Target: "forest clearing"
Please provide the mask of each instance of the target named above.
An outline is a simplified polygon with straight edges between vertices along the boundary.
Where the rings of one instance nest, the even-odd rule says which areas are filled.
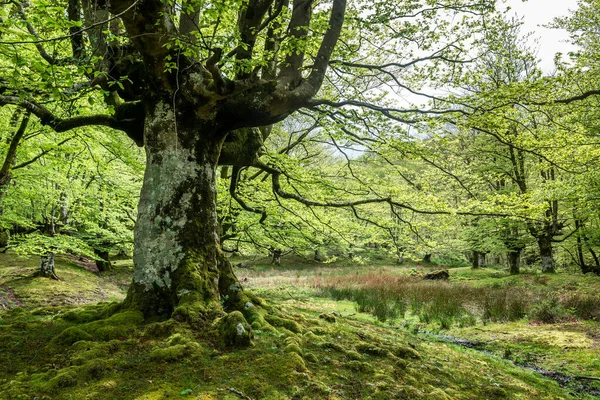
[[[3,339],[0,349],[0,398],[11,399],[106,399],[156,399],[179,398],[214,399],[359,399],[425,398],[430,399],[592,399],[600,396],[600,325],[598,321],[600,280],[587,277],[526,273],[512,277],[501,268],[452,267],[449,281],[424,281],[421,275],[439,269],[440,265],[409,262],[402,267],[374,252],[375,264],[355,265],[348,263],[324,265],[293,257],[283,257],[282,267],[274,267],[267,258],[259,259],[236,271],[245,287],[265,300],[264,307],[273,307],[270,323],[277,329],[255,330],[254,345],[245,351],[218,350],[206,343],[207,338],[167,320],[142,322],[134,316],[113,324],[99,323],[105,310],[124,298],[132,265],[130,260],[115,261],[115,268],[109,273],[92,272],[72,260],[57,260],[57,271],[68,279],[58,282],[36,278],[37,260],[20,260],[5,254],[0,261],[0,285],[5,309],[0,316],[0,329]],[[486,292],[485,299],[501,299],[501,304],[480,304],[470,290]],[[514,316],[505,312],[507,301],[522,301],[522,308],[512,306]],[[395,312],[393,302],[407,301],[404,313]],[[520,291],[520,298],[505,296],[508,290]],[[535,304],[522,297],[523,293],[537,297]],[[7,300],[6,291],[11,290],[13,300]],[[408,286],[415,287],[410,296]]]
[[[332,399],[600,399],[600,0],[0,0],[0,399],[56,400],[69,399]]]

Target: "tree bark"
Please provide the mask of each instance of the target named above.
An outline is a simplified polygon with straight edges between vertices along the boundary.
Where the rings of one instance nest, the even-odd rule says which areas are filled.
[[[274,249],[272,253],[272,259],[271,264],[273,264],[273,263],[277,266],[281,266],[281,259],[282,251],[278,249]]]
[[[96,265],[99,271],[101,272],[105,272],[110,270],[111,268],[111,264],[109,258],[109,251],[108,251],[104,249],[94,249],[94,252],[97,257],[101,258],[101,260],[96,260]]]
[[[397,264],[403,264],[404,262],[404,254],[403,250],[399,249],[397,251],[397,261],[396,259]]]
[[[520,249],[518,250],[514,250],[507,252],[507,256],[509,268],[509,272],[511,275],[515,275],[520,273],[520,259],[521,251]]]
[[[556,272],[556,268],[555,263],[552,252],[552,244],[551,237],[547,236],[540,236],[537,240],[538,245],[540,252],[541,261],[543,273],[552,273]]]
[[[324,258],[323,257],[319,249],[316,249],[314,253],[314,260],[318,262],[322,262]]]
[[[180,319],[195,320],[217,317],[222,311],[219,289],[219,269],[217,265],[219,252],[219,241],[216,205],[216,172],[221,142],[209,124],[194,117],[194,113],[186,113],[190,118],[177,120],[175,111],[169,102],[158,101],[154,107],[148,111],[145,127],[145,144],[147,163],[138,209],[138,217],[134,230],[134,276],[125,304],[142,310],[146,316],[161,315],[172,315]],[[198,129],[204,129],[203,135],[198,135]]]
[[[485,264],[485,253],[484,253],[474,250],[472,253],[471,261],[472,263],[472,268],[479,268],[484,266]]]
[[[39,272],[39,276],[48,278],[56,280],[60,280],[55,273],[55,254],[50,252],[40,257]]]

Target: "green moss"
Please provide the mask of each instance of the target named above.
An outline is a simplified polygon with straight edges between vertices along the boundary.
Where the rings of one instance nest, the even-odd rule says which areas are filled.
[[[404,346],[396,345],[391,348],[391,352],[396,356],[403,359],[419,359],[421,358],[419,353],[415,350],[413,348]]]
[[[374,367],[370,364],[369,363],[356,360],[352,360],[344,365],[345,367],[357,372],[370,373],[374,372]]]
[[[357,351],[360,353],[380,357],[389,357],[391,353],[387,350],[372,344],[364,342],[361,342],[355,346]]]
[[[291,365],[296,371],[301,372],[306,372],[307,370],[304,360],[299,354],[295,353],[289,353],[288,356],[288,360]]]
[[[96,340],[104,341],[108,341],[116,339],[124,339],[131,335],[134,332],[135,328],[131,326],[123,325],[125,326],[103,326],[96,329],[91,332]]]
[[[69,367],[63,369],[54,377],[48,382],[48,385],[51,390],[60,388],[71,387],[76,385],[78,381],[78,377],[80,376],[80,367]]]
[[[283,342],[287,345],[292,344],[299,345],[301,340],[298,336],[294,335],[290,336],[288,336],[284,338]]]
[[[174,333],[180,325],[180,323],[174,319],[170,319],[165,321],[148,324],[145,328],[144,332],[144,336],[151,338],[163,338],[168,336]]]
[[[56,337],[55,337],[53,341],[60,344],[66,345],[70,345],[76,342],[81,341],[89,341],[93,339],[91,335],[78,327],[69,327],[63,331]]]
[[[434,390],[430,392],[427,394],[427,398],[433,400],[452,400],[452,397],[451,397],[441,389],[434,389]]]
[[[259,321],[255,321],[251,323],[251,328],[254,330],[261,330],[263,326]]]
[[[360,360],[358,361],[364,360],[364,357],[359,353],[355,351],[350,350],[345,353],[347,358],[351,360]]]
[[[314,326],[309,328],[309,331],[314,333],[315,335],[320,336],[324,336],[329,334],[332,332],[327,328],[319,326]]]
[[[82,366],[82,370],[89,378],[94,379],[98,379],[104,376],[110,371],[112,367],[110,363],[107,360],[97,359],[92,361],[91,361],[86,364]]]
[[[177,345],[180,344],[187,344],[194,340],[193,339],[184,335],[181,333],[176,333],[172,335],[167,339],[167,343],[171,346]]]
[[[338,343],[332,342],[325,342],[321,344],[322,347],[327,349],[331,349],[345,354],[347,350],[346,349],[346,348]]]
[[[253,336],[251,327],[245,319],[242,313],[238,311],[233,312],[228,314],[218,322],[219,326],[219,331],[220,337],[226,346],[237,347],[245,347],[250,345]]]
[[[303,339],[305,343],[310,343],[319,342],[320,340],[320,339],[314,332],[310,331],[308,331],[303,335]]]
[[[316,364],[320,363],[319,362],[319,360],[317,356],[313,353],[309,353],[311,352],[304,354],[304,355],[303,359],[308,362]]]
[[[296,337],[296,334],[288,329],[283,327],[280,327],[275,330],[281,335],[279,336],[290,337]]]
[[[328,322],[333,323],[337,322],[336,321],[336,317],[333,314],[329,313],[323,313],[319,315],[319,318],[323,319]]]
[[[63,319],[74,322],[82,323],[89,322],[93,321],[99,318],[98,313],[93,311],[87,310],[71,310],[63,315]]]
[[[299,323],[293,320],[285,318],[281,318],[277,316],[268,314],[265,316],[265,320],[275,327],[279,327],[287,329],[294,333],[302,333],[302,328]]]
[[[302,355],[302,351],[300,347],[296,344],[289,344],[284,348],[284,352],[289,353],[295,353],[301,355]]]
[[[188,354],[189,350],[188,346],[183,344],[179,344],[163,348],[156,348],[151,351],[149,356],[151,360],[158,361],[167,362],[176,361],[182,358]]]
[[[114,314],[105,320],[108,324],[121,325],[138,325],[142,323],[144,319],[143,313],[139,311],[133,310],[129,310]]]
[[[502,388],[498,386],[489,386],[485,388],[484,389],[484,393],[491,399],[504,399],[509,398],[509,397],[506,391]]]

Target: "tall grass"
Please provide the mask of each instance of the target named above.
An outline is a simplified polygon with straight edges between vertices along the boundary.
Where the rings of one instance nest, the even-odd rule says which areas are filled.
[[[532,320],[544,322],[555,322],[575,317],[598,320],[600,316],[600,298],[596,296],[576,294],[565,296],[556,296],[548,289],[544,291],[535,291],[509,285],[473,286],[468,284],[438,281],[424,281],[418,278],[409,276],[394,277],[371,273],[366,275],[355,275],[335,277],[316,278],[313,285],[325,296],[338,300],[345,299],[356,302],[358,311],[371,313],[383,322],[405,317],[407,311],[425,323],[437,323],[444,330],[456,324],[460,326],[471,325],[479,321],[484,323],[513,321],[528,317]]]

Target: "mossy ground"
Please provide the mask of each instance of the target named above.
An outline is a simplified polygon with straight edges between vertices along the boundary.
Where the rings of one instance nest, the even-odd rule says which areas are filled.
[[[58,306],[81,305],[101,301],[119,301],[123,299],[130,281],[133,265],[130,260],[118,260],[113,262],[114,270],[99,274],[84,268],[94,262],[81,262],[75,258],[56,257],[56,273],[61,280],[41,279],[35,276],[39,268],[39,256],[19,257],[10,253],[0,253],[0,310],[14,307],[18,302],[28,309],[45,306]]]
[[[232,350],[216,345],[210,337],[175,321],[143,321],[136,312],[119,312],[116,303],[93,304],[77,307],[37,307],[30,304],[0,313],[0,399],[157,399],[178,398],[213,399],[325,399],[559,399],[576,398],[553,381],[501,358],[438,341],[378,322],[371,315],[355,312],[353,303],[314,296],[314,290],[307,286],[276,284],[278,277],[261,287],[262,272],[244,269],[237,272],[255,292],[273,306],[268,320],[276,329],[254,330],[253,345],[247,349]],[[18,285],[10,288],[26,299],[40,299],[51,294],[51,285],[34,297],[26,297],[27,287]],[[106,279],[74,265],[73,273],[91,281]],[[10,267],[0,263],[0,276],[10,285]],[[297,273],[280,269],[280,279],[284,281]],[[307,267],[302,270],[307,275],[318,275],[321,270]],[[90,302],[107,299],[84,292]],[[73,304],[81,302],[77,290],[72,290]],[[352,268],[332,267],[344,269],[333,273],[353,272]],[[58,265],[57,272],[67,271],[66,266]],[[63,284],[70,284],[62,272]]]

